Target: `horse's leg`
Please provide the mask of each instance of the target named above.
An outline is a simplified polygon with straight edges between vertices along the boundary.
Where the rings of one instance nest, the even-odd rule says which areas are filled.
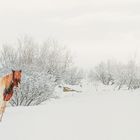
[[[3,98],[4,86],[1,86],[0,84],[0,115],[2,113],[4,104]]]
[[[5,112],[6,104],[7,106],[7,101],[4,101],[3,108],[3,114]]]
[[[3,101],[1,93],[0,94],[0,115],[2,112],[2,107]]]
[[[8,102],[4,101],[2,107],[1,106],[1,111],[0,122],[1,122],[5,111],[6,105],[6,103]]]
[[[3,104],[4,106],[3,101],[1,101],[0,106],[0,114],[2,114],[3,110],[3,106],[4,108]]]
[[[4,101],[3,102],[0,108],[0,112],[3,113],[5,112],[6,104],[8,102]]]
[[[0,114],[2,114],[2,106],[0,106]]]

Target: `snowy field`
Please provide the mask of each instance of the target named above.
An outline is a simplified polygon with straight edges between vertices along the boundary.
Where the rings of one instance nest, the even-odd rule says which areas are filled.
[[[87,91],[86,89],[81,93],[64,93],[67,95],[63,95],[63,98],[50,100],[43,104],[38,106],[30,107],[8,107],[4,116],[3,121],[0,125],[0,140],[140,140],[140,91],[113,91],[107,90],[101,91],[91,90]]]

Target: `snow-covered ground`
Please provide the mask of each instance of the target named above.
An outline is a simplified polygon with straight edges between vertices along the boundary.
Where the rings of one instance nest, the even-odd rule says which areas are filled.
[[[102,90],[104,91],[89,90],[89,91],[85,88],[82,93],[63,93],[63,98],[51,100],[43,104],[38,106],[28,107],[8,107],[4,116],[3,121],[0,125],[0,140],[140,140],[140,91],[131,92],[125,91]]]

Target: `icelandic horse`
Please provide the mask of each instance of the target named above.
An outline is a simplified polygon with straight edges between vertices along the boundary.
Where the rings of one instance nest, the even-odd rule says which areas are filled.
[[[19,85],[21,81],[22,72],[21,70],[17,71],[19,70],[11,70],[13,71],[9,74],[1,78],[0,79],[0,116],[1,114],[0,119],[1,122],[2,120],[3,114],[5,111],[6,106],[8,102],[9,102],[13,95],[14,89],[14,87],[18,87],[18,85]]]

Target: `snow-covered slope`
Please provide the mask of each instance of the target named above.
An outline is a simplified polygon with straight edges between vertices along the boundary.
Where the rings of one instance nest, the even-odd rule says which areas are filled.
[[[68,96],[64,97],[61,99],[53,100],[49,101],[44,104],[39,106],[29,107],[17,107],[13,108],[11,107],[7,108],[6,112],[4,115],[3,121],[0,125],[0,140],[140,140],[140,96],[137,94],[133,94],[129,95],[125,94],[101,94],[101,95],[85,93],[72,94],[72,97]]]

